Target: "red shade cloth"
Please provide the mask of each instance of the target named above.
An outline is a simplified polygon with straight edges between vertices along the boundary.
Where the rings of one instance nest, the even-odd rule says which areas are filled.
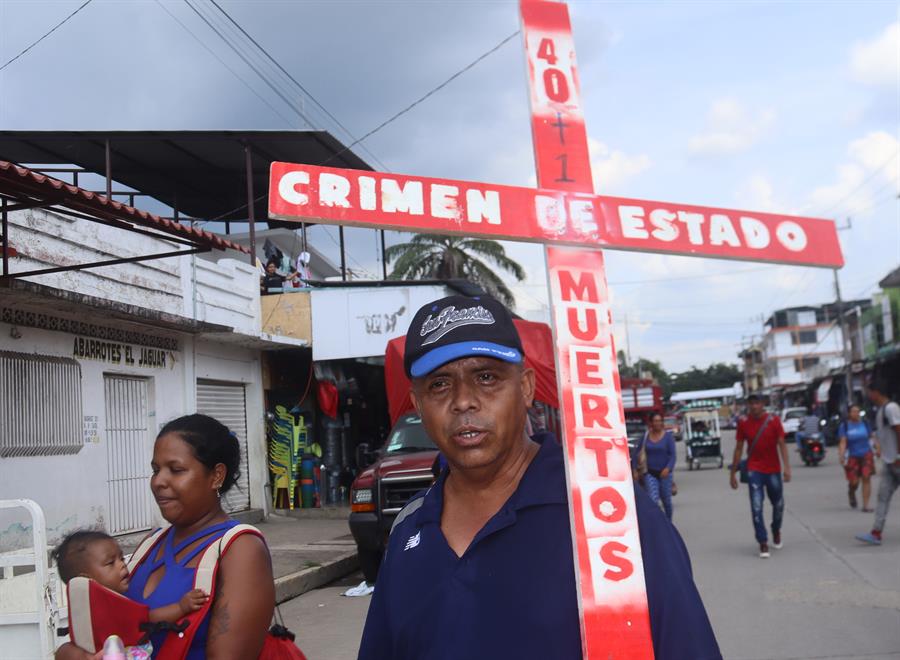
[[[515,319],[514,323],[521,338],[526,357],[525,365],[535,370],[536,380],[535,399],[554,407],[559,407],[555,368],[555,358],[550,327],[546,324]],[[392,426],[401,415],[414,409],[409,394],[410,383],[405,374],[403,363],[405,337],[400,337],[389,341],[386,349],[385,360],[385,382]]]
[[[329,417],[336,419],[338,408],[338,399],[339,397],[337,388],[335,384],[329,381],[318,381],[317,386],[317,399],[320,410]]]

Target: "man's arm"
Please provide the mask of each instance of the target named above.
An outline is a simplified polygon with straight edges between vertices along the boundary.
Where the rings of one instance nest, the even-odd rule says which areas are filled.
[[[641,488],[634,488],[649,610],[655,657],[663,660],[674,658],[696,660],[717,660],[722,657],[702,600],[694,582],[688,551],[675,527],[669,523],[660,510]]]
[[[783,476],[784,482],[790,482],[791,478],[791,466],[790,468],[788,453],[783,431],[779,433],[777,440],[778,448],[780,453],[783,472]]]
[[[730,484],[733,490],[738,488],[738,482],[736,476],[736,471],[738,470],[739,464],[743,454],[743,449],[744,441],[742,437],[738,435],[736,442],[733,458],[730,468]]]

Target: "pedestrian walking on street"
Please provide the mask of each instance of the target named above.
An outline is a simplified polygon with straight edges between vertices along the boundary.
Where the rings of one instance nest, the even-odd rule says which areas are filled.
[[[770,558],[767,532],[764,517],[764,500],[767,495],[772,505],[772,546],[777,549],[783,548],[781,532],[784,507],[783,483],[790,482],[791,474],[783,427],[779,418],[766,412],[763,400],[757,394],[752,394],[747,398],[749,413],[739,421],[736,434],[736,445],[730,471],[730,484],[733,490],[738,488],[737,472],[742,462],[744,443],[748,442],[748,449],[746,463],[741,470],[741,481],[748,483],[752,518],[756,540],[759,545],[759,557]]]
[[[396,517],[368,613],[359,652],[360,660],[495,658],[578,660],[582,657],[578,589],[575,578],[564,454],[558,440],[548,432],[526,433],[527,410],[532,404],[535,388],[535,371],[525,366],[522,343],[508,310],[494,298],[453,296],[427,304],[416,313],[406,335],[404,367],[411,381],[411,398],[428,433],[448,462],[431,488],[412,499]],[[640,487],[634,489],[654,657],[714,660],[722,656],[692,577],[688,552],[679,534]]]
[[[676,458],[676,448],[673,434],[665,429],[664,418],[659,412],[651,414],[649,422],[649,428],[646,432],[642,441],[643,446],[647,459],[647,471],[644,477],[644,485],[651,499],[658,505],[662,506],[669,520],[673,518],[672,494],[673,474]]]
[[[889,398],[889,391],[884,381],[876,379],[867,388],[867,396],[878,408],[875,417],[875,432],[876,438],[875,453],[880,456],[883,463],[878,491],[874,525],[869,533],[857,535],[858,540],[874,545],[880,545],[890,502],[894,493],[900,485],[900,452],[898,452],[898,437],[900,437],[900,405]]]
[[[869,505],[871,493],[871,477],[875,471],[873,452],[870,442],[872,434],[871,430],[867,422],[861,419],[861,410],[859,405],[851,404],[848,410],[848,418],[838,427],[839,447],[839,457],[841,465],[844,469],[848,485],[849,506],[854,509],[858,506],[856,494],[858,487],[862,484],[862,512],[871,512]]]

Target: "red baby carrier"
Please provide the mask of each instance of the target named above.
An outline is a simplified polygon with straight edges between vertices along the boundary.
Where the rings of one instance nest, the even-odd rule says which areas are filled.
[[[89,652],[101,650],[104,641],[110,634],[118,634],[127,645],[136,645],[143,635],[139,625],[148,621],[149,607],[134,602],[86,578],[75,578],[69,582],[70,634],[73,643]],[[213,604],[219,560],[238,536],[248,533],[264,538],[254,526],[240,524],[229,529],[202,552],[196,570],[193,587],[208,594],[209,598],[201,608],[185,616],[179,623],[179,632],[170,632],[155,660],[184,660],[200,624]],[[275,658],[294,658],[306,660],[299,650],[290,640],[293,636],[278,638],[282,633],[273,625],[260,656],[260,660],[271,660]],[[168,527],[158,530],[143,540],[129,560],[128,569],[132,574],[141,563],[152,555],[168,529]],[[285,641],[297,651],[295,655],[284,655],[286,647]]]

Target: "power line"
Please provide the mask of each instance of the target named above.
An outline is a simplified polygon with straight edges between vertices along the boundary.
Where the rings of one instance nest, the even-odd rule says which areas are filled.
[[[190,0],[185,0],[185,2],[204,23],[219,36],[221,40],[247,64],[275,94],[312,128],[314,128],[313,122],[297,108],[295,103],[284,95],[265,73],[259,70],[253,62],[242,52],[215,26],[211,23],[209,19],[196,8]],[[244,204],[240,209],[246,207]]]
[[[495,46],[455,73],[443,82],[397,113],[361,137],[317,165],[323,166],[349,150],[357,144],[365,140],[425,100],[486,58],[519,34],[518,30],[508,36]],[[218,221],[231,214],[246,208],[248,204],[243,204],[213,218],[201,221],[201,224]],[[267,191],[254,199],[254,203],[263,200],[268,196]]]
[[[276,114],[288,125],[292,124],[291,120],[286,117],[265,98],[258,92],[214,51],[207,45],[186,25],[178,18],[159,0],[154,1],[175,21],[187,32],[193,37],[195,41],[206,50],[242,83],[246,87]]]
[[[349,136],[352,141],[356,139],[353,133],[333,114],[283,66],[254,38],[215,0],[209,1],[251,42],[295,85],[340,128]],[[380,167],[384,170],[389,169],[375,155],[364,146],[364,147]]]
[[[841,207],[844,203],[855,195],[870,181],[900,154],[900,149],[897,149],[887,160],[874,170],[859,184],[852,191],[835,203],[817,215],[825,216],[832,211]]]
[[[82,4],[47,32],[15,56],[9,60],[0,67],[0,71],[1,71],[20,58],[44,40],[88,5],[93,0],[86,0]]]
[[[324,165],[349,150],[354,146],[370,137],[445,87],[457,78],[471,69],[487,57],[495,52],[519,34],[520,30],[516,30],[493,47],[482,54],[470,63],[452,75],[443,82],[423,95],[401,110],[340,151],[332,155],[319,165]]]

